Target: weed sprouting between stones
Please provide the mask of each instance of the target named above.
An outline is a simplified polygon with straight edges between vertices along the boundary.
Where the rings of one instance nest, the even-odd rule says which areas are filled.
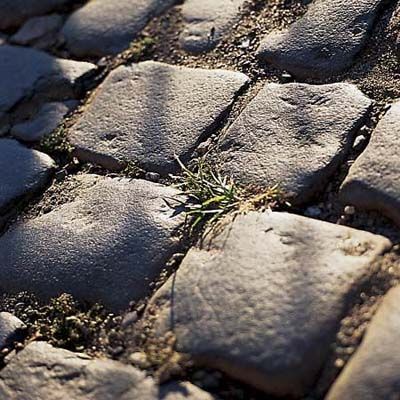
[[[222,217],[228,214],[241,214],[253,211],[263,211],[267,209],[273,209],[283,205],[290,205],[285,199],[285,195],[277,184],[266,189],[255,188],[249,187],[245,188],[237,185],[232,177],[224,176],[216,170],[203,158],[196,159],[193,170],[186,167],[178,157],[176,157],[182,171],[182,176],[172,176],[182,193],[189,198],[189,202],[184,204],[187,216],[190,221],[190,229],[192,233],[196,227],[212,224]]]
[[[44,137],[41,141],[39,145],[39,149],[44,152],[57,159],[62,158],[72,158],[73,146],[69,142],[66,135],[66,129],[64,124],[62,124],[52,133]]]

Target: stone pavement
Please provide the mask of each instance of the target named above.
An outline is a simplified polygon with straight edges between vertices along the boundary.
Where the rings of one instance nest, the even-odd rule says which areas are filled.
[[[398,336],[400,283],[400,166],[397,136],[400,130],[400,76],[399,72],[400,4],[399,0],[211,0],[89,0],[0,0],[0,399],[22,400],[85,399],[201,400],[222,399],[398,399],[400,395]],[[193,231],[187,211],[197,201],[176,185],[186,175],[186,184],[195,185],[195,177],[183,173],[176,158],[195,171],[198,156],[216,175],[200,175],[200,186],[219,180],[218,194],[206,203],[208,213],[219,202],[230,177],[242,190],[255,196],[250,203],[233,204],[240,209],[211,225]],[[108,322],[99,327],[95,314],[88,311],[89,321],[80,322],[80,316],[62,315],[63,327],[43,329],[42,304],[56,324],[58,311],[50,299],[69,292],[79,303],[83,314],[97,302],[104,306]],[[265,205],[262,194],[272,187],[278,187],[279,201]],[[79,347],[73,345],[76,325],[84,335]],[[89,339],[92,331],[97,329],[96,343]],[[37,303],[25,299],[34,295]]]

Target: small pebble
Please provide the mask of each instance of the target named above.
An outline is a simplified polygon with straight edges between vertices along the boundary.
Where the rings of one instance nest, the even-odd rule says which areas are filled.
[[[149,365],[146,354],[142,352],[134,352],[129,356],[129,360],[131,364],[140,368],[143,369],[147,368]]]
[[[360,135],[359,137],[358,135],[354,142],[353,147],[355,149],[359,148],[359,147],[363,146],[366,140],[366,137],[364,135]]]
[[[281,78],[284,83],[291,82],[293,81],[293,79],[292,75],[287,72],[283,72],[285,73],[282,73]]]
[[[356,210],[354,206],[346,206],[344,210],[344,213],[347,215],[354,215]]]
[[[126,328],[131,325],[132,325],[138,320],[138,316],[136,311],[132,311],[134,312],[128,312],[130,313],[126,314],[121,324],[122,328]]]

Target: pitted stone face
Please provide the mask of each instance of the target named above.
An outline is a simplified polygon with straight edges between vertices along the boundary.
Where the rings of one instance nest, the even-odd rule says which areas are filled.
[[[246,185],[254,185],[266,188],[279,185],[293,204],[301,204],[310,200],[323,189],[344,160],[352,146],[355,134],[365,120],[372,102],[353,85],[343,83],[327,85],[313,85],[293,83],[284,85],[268,84],[263,88],[232,125],[220,142],[220,150],[217,154],[221,160],[221,169],[223,173],[234,177],[236,181]]]
[[[116,1],[102,0],[88,1],[83,7],[79,9],[70,16],[65,25],[62,32],[67,44],[68,49],[75,55],[79,57],[99,57],[107,55],[114,55],[126,49],[149,21],[153,17],[160,14],[177,1],[175,0],[120,0]]]
[[[310,4],[308,12],[301,18],[287,29],[280,32],[273,32],[267,35],[262,41],[258,51],[259,57],[281,69],[289,71],[296,77],[300,79],[315,78],[327,78],[340,72],[351,66],[356,56],[363,48],[367,40],[380,7],[384,4],[384,0],[315,0]]]
[[[24,102],[31,103],[36,102],[41,103],[46,101],[46,99],[57,100],[64,100],[70,98],[75,98],[78,94],[78,89],[80,80],[90,73],[95,72],[96,66],[90,63],[84,62],[80,62],[57,58],[41,51],[29,48],[17,46],[4,45],[0,47],[0,137],[3,129],[9,130],[10,114],[13,120],[18,120],[19,116],[17,111],[13,108]]]
[[[40,191],[49,181],[52,175],[55,164],[53,160],[48,156],[38,151],[26,148],[14,140],[8,139],[0,139],[0,215],[6,212],[12,207],[17,205],[19,201]]]
[[[390,290],[383,300],[369,326],[361,344],[333,385],[326,400],[341,400],[345,398],[357,400],[394,399],[399,396],[400,379],[398,373],[400,366],[400,354],[398,350],[398,345],[400,338],[400,286]]]
[[[400,101],[396,101],[391,107],[387,113],[379,123],[373,133],[369,144],[367,148],[359,157],[351,168],[347,177],[341,188],[341,198],[344,203],[354,205],[360,209],[373,210],[378,211],[390,218],[400,227],[400,161],[399,156],[400,150],[400,146],[398,138],[400,130]]]
[[[165,175],[180,169],[174,157],[178,156],[183,161],[189,160],[197,145],[210,134],[223,116],[227,113],[239,92],[249,82],[245,74],[222,70],[210,70],[179,67],[157,62],[144,62],[130,66],[122,66],[113,71],[99,88],[93,100],[81,118],[69,133],[69,139],[76,148],[76,154],[82,160],[97,163],[109,169],[120,169],[124,161],[132,161],[145,169]]]
[[[184,22],[184,29],[180,36],[180,42],[183,49],[191,53],[200,53],[208,51],[214,48],[235,22],[239,20],[242,7],[246,4],[246,0],[186,0],[182,6],[182,14]]]
[[[4,399],[22,400],[31,399],[72,399],[77,400],[100,399],[109,400],[113,399],[126,400],[136,399],[145,400],[157,400],[158,390],[153,379],[146,377],[145,373],[136,369],[131,366],[107,359],[93,359],[82,353],[76,353],[63,349],[58,349],[44,342],[32,342],[20,351],[0,373],[0,397]]]
[[[176,273],[156,294],[149,305],[156,317],[155,332],[161,336],[170,331],[175,335],[177,349],[211,368],[218,368],[237,378],[275,395],[301,397],[315,381],[330,352],[330,346],[333,341],[349,300],[371,272],[370,267],[382,253],[390,248],[391,243],[383,237],[341,226],[284,213],[253,213],[237,217],[221,229],[206,234],[199,248],[195,247],[190,250]]]
[[[48,213],[12,226],[0,239],[0,272],[3,277],[1,285],[2,289],[11,292],[30,290],[45,299],[65,292],[73,295],[79,300],[93,302],[101,302],[113,310],[120,310],[128,306],[130,301],[141,299],[150,294],[152,282],[157,279],[169,260],[180,248],[178,237],[178,231],[185,219],[180,210],[171,208],[175,200],[184,200],[176,189],[140,180],[114,179],[90,175],[76,177],[78,186],[74,201],[65,204]]]

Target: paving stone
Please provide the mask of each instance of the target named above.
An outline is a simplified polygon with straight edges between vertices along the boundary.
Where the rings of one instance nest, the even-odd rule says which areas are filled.
[[[70,16],[63,29],[63,33],[69,50],[75,55],[81,57],[98,57],[115,54],[125,50],[138,34],[152,18],[166,10],[170,6],[174,4],[176,0],[120,0],[117,2],[111,2],[108,0],[98,0],[89,2]]]
[[[40,141],[45,136],[54,131],[60,124],[63,120],[65,116],[75,108],[76,108],[79,103],[76,99],[63,102],[53,102],[44,104],[33,118],[13,126],[10,133],[16,138],[28,142]]]
[[[52,159],[48,156],[35,150],[28,149],[21,145],[17,141],[10,139],[0,139],[0,214],[7,212],[17,201],[42,189],[50,179],[55,164]]]
[[[306,392],[317,376],[327,357],[349,300],[369,275],[369,267],[382,252],[390,248],[390,242],[383,237],[341,226],[284,213],[252,213],[238,217],[219,232],[206,235],[201,249],[192,247],[176,274],[157,292],[150,305],[156,309],[155,334],[162,335],[170,330],[174,332],[178,351],[191,354],[197,361],[212,368],[218,368],[235,377],[272,394],[300,396]]]
[[[268,34],[261,43],[258,53],[262,59],[280,68],[288,71],[299,79],[312,78],[326,78],[338,73],[351,66],[356,56],[364,47],[380,7],[384,1],[380,0],[317,0],[310,4],[309,9],[305,15],[285,30]]]
[[[0,0],[0,30],[3,30],[17,27],[30,18],[36,16],[43,15],[57,9],[58,8],[69,3],[73,4],[74,0]]]
[[[398,157],[400,150],[400,145],[398,141],[398,133],[400,129],[400,100],[393,104],[391,108],[380,122],[373,133],[369,144],[367,148],[356,161],[351,168],[348,176],[342,186],[340,194],[342,201],[347,204],[351,204],[361,209],[374,210],[380,211],[400,225],[400,161]]]
[[[212,49],[235,22],[237,22],[240,16],[240,11],[246,0],[187,0],[182,7],[182,12],[183,22],[185,27],[180,37],[180,41],[181,45],[186,51],[194,53],[201,53]]]
[[[197,144],[213,131],[214,127],[229,109],[236,96],[249,80],[244,74],[221,70],[207,70],[173,66],[161,63],[149,61],[130,66],[120,66],[110,74],[81,118],[69,133],[70,142],[77,148],[77,156],[83,160],[100,164],[109,169],[120,169],[124,160],[131,160],[146,169],[162,174],[166,174],[177,169],[175,154],[184,161],[189,159]]]
[[[0,395],[1,399],[20,400],[34,399],[75,400],[130,400],[134,399],[147,400],[155,400],[157,395],[157,389],[152,379],[146,377],[144,373],[130,366],[115,361],[102,359],[94,360],[83,354],[75,353],[62,349],[57,349],[44,342],[33,342],[11,359],[10,363],[0,372]]]
[[[26,98],[30,98],[34,95],[44,97],[48,97],[54,100],[58,99],[63,100],[69,97],[74,97],[76,94],[75,88],[82,77],[96,68],[93,64],[55,58],[45,53],[38,50],[15,46],[4,45],[0,47],[0,128],[7,112]]]
[[[343,83],[328,85],[311,85],[294,83],[285,85],[267,84],[247,107],[233,124],[220,144],[223,173],[234,177],[240,183],[258,185],[264,187],[278,184],[292,198],[292,202],[297,204],[309,201],[317,192],[322,190],[351,149],[355,133],[362,124],[372,103],[353,85]]]
[[[360,346],[348,363],[336,381],[327,397],[327,400],[335,400],[350,399],[355,400],[398,399],[400,395],[400,378],[399,374],[400,364],[400,354],[398,344],[400,340],[400,288],[398,287],[389,291],[371,322],[366,334]]]
[[[84,175],[77,178],[77,182],[80,186],[75,195],[75,200],[34,219],[16,224],[0,238],[0,271],[4,278],[1,283],[2,289],[9,292],[29,290],[44,298],[57,295],[64,292],[70,293],[80,300],[92,302],[100,301],[111,309],[117,311],[127,306],[130,301],[140,299],[151,293],[150,285],[159,275],[169,259],[180,247],[176,231],[184,221],[184,215],[169,207],[164,199],[173,204],[173,198],[178,196],[178,190],[142,180],[114,179],[90,175]]]
[[[62,16],[57,14],[35,17],[28,20],[10,39],[11,42],[23,45],[32,45],[38,48],[45,49],[50,47],[56,43],[58,32],[61,28],[64,20]]]
[[[6,312],[0,312],[0,350],[1,350],[10,345],[13,341],[18,339],[21,333],[25,328],[24,323],[16,317],[10,313]]]
[[[167,384],[160,386],[160,394],[159,396],[160,400],[213,400],[214,398],[212,395],[206,392],[194,385],[189,382],[174,382]]]

